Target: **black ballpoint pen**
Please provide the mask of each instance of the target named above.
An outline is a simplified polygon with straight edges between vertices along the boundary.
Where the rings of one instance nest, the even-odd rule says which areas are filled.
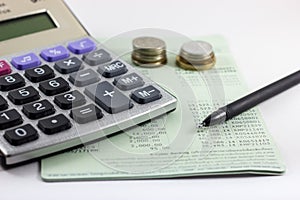
[[[215,111],[206,118],[205,118],[201,124],[201,126],[206,126],[206,127],[222,123],[240,114],[249,109],[270,98],[296,85],[300,83],[300,70],[299,70],[273,83],[262,88],[231,103],[225,106],[220,108],[216,111]]]

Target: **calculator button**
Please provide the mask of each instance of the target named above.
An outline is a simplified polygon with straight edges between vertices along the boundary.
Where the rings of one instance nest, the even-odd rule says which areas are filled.
[[[24,121],[23,120],[20,114],[14,109],[0,113],[0,130],[1,130],[15,126],[20,124]]]
[[[39,136],[37,131],[32,125],[28,124],[25,125],[11,130],[6,131],[4,135],[4,138],[12,145],[16,146],[24,144],[35,140],[38,139]]]
[[[101,110],[94,105],[92,104],[90,104],[83,107],[71,110],[70,115],[77,123],[81,124],[86,123],[99,119],[103,117]]]
[[[11,70],[10,66],[6,61],[2,60],[0,60],[0,76],[10,74],[12,70]]]
[[[39,66],[41,63],[40,59],[33,53],[29,53],[24,55],[16,57],[13,57],[11,62],[13,66],[17,69],[22,70]]]
[[[21,105],[27,103],[37,100],[40,98],[38,91],[33,88],[32,86],[28,86],[28,87],[12,91],[8,93],[8,97],[13,103],[17,105]]]
[[[49,62],[53,62],[64,59],[69,57],[69,53],[67,49],[64,47],[60,45],[55,47],[54,47],[43,50],[40,55],[43,59]]]
[[[98,72],[103,76],[107,78],[115,77],[116,76],[126,73],[128,71],[126,67],[126,65],[119,61],[115,61],[111,63],[106,65],[101,66],[98,68]]]
[[[73,42],[69,43],[68,48],[72,53],[79,54],[87,53],[95,49],[96,46],[94,42],[88,38],[86,38]]]
[[[117,86],[119,89],[124,90],[130,90],[144,85],[144,81],[143,80],[140,76],[135,73],[131,73],[114,79],[113,84]]]
[[[154,87],[150,85],[150,86],[145,87],[137,90],[133,92],[132,91],[131,98],[138,103],[143,104],[144,104],[160,99],[162,96],[159,90],[158,90]]]
[[[83,55],[83,58],[82,58],[88,65],[93,66],[103,64],[112,60],[112,59],[109,53],[102,49],[96,51]]]
[[[89,86],[85,88],[85,91],[84,91],[87,96],[93,100],[101,107],[106,111],[109,113],[117,113],[131,108],[133,105],[130,99],[123,94],[116,88],[108,82],[106,81],[105,81],[98,84]]]
[[[77,57],[73,57],[68,59],[60,61],[59,61],[55,63],[54,68],[58,71],[63,74],[67,74],[80,70],[82,67],[83,69],[82,62]]]
[[[64,114],[60,114],[46,119],[41,120],[38,122],[38,126],[44,133],[49,135],[57,133],[71,128],[72,124],[71,126],[70,120],[63,115]]]
[[[39,84],[39,88],[42,92],[48,96],[50,96],[62,93],[67,91],[70,90],[70,87],[67,81],[60,77],[57,78],[43,82],[42,82]]]
[[[0,78],[0,90],[3,91],[7,91],[18,88],[25,86],[25,81],[23,77],[17,73],[13,74],[3,77]]]
[[[1,96],[0,97],[0,111],[4,110],[8,108],[8,104],[6,100]]]
[[[88,69],[84,70],[70,74],[69,79],[70,82],[74,85],[80,87],[86,86],[91,84],[94,83],[98,82],[100,79],[98,74],[91,69]]]
[[[59,106],[62,109],[69,109],[80,106],[86,103],[85,97],[79,92],[76,90],[71,92],[70,92],[56,96],[54,99],[55,104]]]
[[[24,105],[22,110],[25,115],[30,119],[37,119],[54,114],[55,112],[54,106],[47,100],[44,100],[40,101],[29,104]]]
[[[54,70],[52,70],[49,66],[45,65],[35,68],[26,70],[24,76],[32,82],[36,83],[39,82],[47,80],[55,77]]]

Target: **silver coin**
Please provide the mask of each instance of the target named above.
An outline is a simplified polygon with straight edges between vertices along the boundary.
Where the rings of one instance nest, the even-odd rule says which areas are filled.
[[[166,59],[166,56],[163,54],[154,56],[146,55],[142,55],[138,53],[134,52],[132,54],[132,58],[138,60],[145,62],[156,62],[160,60]]]
[[[159,55],[166,54],[166,50],[162,49],[164,50],[150,49],[145,50],[143,49],[137,49],[133,50],[134,53],[143,55],[148,56],[155,56]]]
[[[186,58],[186,59],[190,58],[195,59],[200,58],[198,59],[209,58],[212,53],[213,53],[213,49],[212,45],[204,41],[190,41],[185,43],[184,43],[181,48],[180,53],[181,56]]]
[[[132,43],[133,45],[133,49],[136,50],[154,51],[158,51],[158,52],[162,51],[166,49],[166,45],[164,41],[158,38],[152,37],[148,37],[148,36],[146,37],[139,37],[134,39]]]
[[[167,62],[166,49],[166,45],[164,41],[158,38],[152,37],[140,37],[136,38],[132,41],[133,49],[131,58],[133,63],[139,66],[146,67],[155,67],[162,66]]]
[[[214,66],[216,62],[215,57],[213,50],[213,46],[208,43],[203,41],[191,41],[184,43],[181,48],[179,54],[176,58],[176,64],[180,67],[187,70],[205,70],[209,69]]]

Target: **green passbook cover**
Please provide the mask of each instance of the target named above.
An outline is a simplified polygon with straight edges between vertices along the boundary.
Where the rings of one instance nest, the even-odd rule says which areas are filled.
[[[209,42],[213,45],[217,61],[215,67],[206,71],[189,71],[178,68],[175,64],[176,52],[168,52],[168,65],[157,68],[136,68],[141,72],[175,95],[178,99],[177,109],[173,112],[113,136],[92,144],[41,160],[41,177],[46,181],[98,180],[117,179],[138,179],[184,177],[231,174],[258,174],[275,175],[282,174],[285,169],[277,148],[264,122],[258,109],[254,108],[223,124],[208,128],[199,128],[200,121],[216,109],[244,95],[249,92],[235,63],[225,39],[220,36],[209,36],[197,38]],[[107,46],[116,50],[125,50],[132,44],[129,37],[124,43],[116,43],[112,42]],[[122,54],[122,58],[131,64],[130,51]]]

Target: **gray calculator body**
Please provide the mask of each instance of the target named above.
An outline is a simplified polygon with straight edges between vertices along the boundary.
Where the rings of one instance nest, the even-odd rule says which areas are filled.
[[[0,61],[6,64],[10,68],[10,72],[0,76],[0,79],[13,74],[19,74],[25,81],[25,85],[9,90],[1,91],[1,96],[7,101],[7,107],[0,111],[0,118],[5,117],[6,111],[15,110],[21,117],[23,121],[15,125],[6,124],[0,131],[0,155],[6,165],[10,165],[22,162],[57,152],[82,144],[90,142],[136,125],[176,109],[176,98],[155,83],[139,73],[129,64],[120,59],[90,36],[66,6],[61,0],[5,0],[0,5],[0,31],[2,25],[7,27],[26,22],[26,17],[38,15],[42,20],[49,20],[47,27],[36,27],[37,32],[31,33],[21,33],[14,36],[8,34],[10,30],[6,30],[8,35],[0,35]],[[54,109],[53,113],[41,117],[28,115],[24,111],[26,105],[35,103],[42,100],[48,100]],[[62,108],[62,105],[56,102],[59,96],[75,90],[83,96],[85,101],[79,105],[69,108]],[[32,81],[25,75],[26,70],[38,68],[46,65],[54,71],[55,77],[40,81]],[[127,108],[119,107],[110,109],[102,102],[97,101],[97,95],[99,98],[112,96],[117,93],[125,97],[131,105]],[[41,85],[45,82],[54,79],[61,78],[68,83],[68,89],[61,92],[48,93]],[[47,127],[43,127],[43,123],[52,117],[62,115],[68,122],[67,126],[59,131],[49,132]],[[25,103],[14,101],[14,91],[24,94],[23,88],[33,87],[38,93],[39,98]],[[132,74],[137,75],[143,83],[129,88],[122,88],[117,85],[119,79]],[[97,75],[97,81],[84,80],[82,85],[71,79],[81,77],[73,75],[85,70]],[[89,109],[79,109],[87,105],[93,105],[101,112],[101,116],[91,120],[87,120],[81,115],[89,113]],[[82,51],[77,51],[71,48],[70,44],[81,45],[78,41],[86,40],[95,44],[94,50]],[[39,62],[34,66],[19,66],[18,62],[26,61],[26,56],[18,60],[21,55],[36,55]],[[71,59],[75,59],[81,62],[80,69],[70,72],[58,63],[72,63]],[[58,46],[67,51],[68,57],[51,60],[47,55],[46,49],[54,54],[59,53]],[[101,52],[104,51],[110,59],[99,63],[91,59],[95,52]],[[110,63],[120,63],[126,70],[119,74],[105,74],[107,70],[116,70]],[[26,125],[35,129],[35,137],[28,140],[22,140],[22,136],[27,137],[28,133],[21,129]],[[107,90],[102,94],[98,86],[104,83],[114,88],[112,92]],[[144,101],[135,98],[151,96],[151,92],[159,93],[154,100]],[[78,110],[80,117],[74,118]],[[54,117],[51,122],[59,123]],[[22,142],[14,141],[21,138]],[[92,88],[97,88],[94,94]],[[82,77],[88,73],[81,73]],[[17,133],[17,138],[13,138]]]

